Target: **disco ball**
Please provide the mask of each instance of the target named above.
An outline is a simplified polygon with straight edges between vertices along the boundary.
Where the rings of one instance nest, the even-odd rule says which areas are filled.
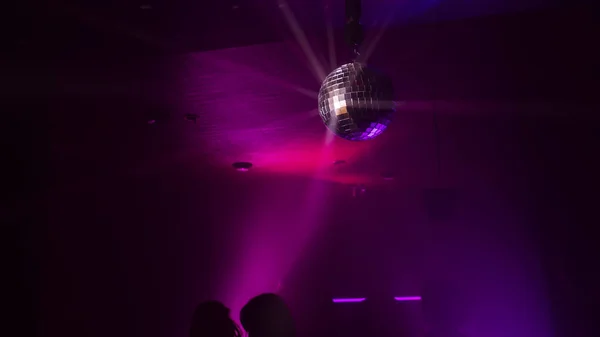
[[[335,70],[326,77],[320,89],[318,97],[319,111],[321,117],[326,126],[337,135],[345,139],[355,141],[371,139],[381,134],[389,125],[391,116],[395,110],[393,99],[393,87],[389,78],[378,72],[359,63],[354,62],[343,65]]]

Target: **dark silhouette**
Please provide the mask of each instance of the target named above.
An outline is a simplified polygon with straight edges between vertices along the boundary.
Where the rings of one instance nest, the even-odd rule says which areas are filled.
[[[255,297],[248,302],[242,309],[240,315],[240,320],[243,327],[248,333],[249,337],[295,337],[296,333],[294,322],[290,310],[282,298],[276,294],[266,293]]]
[[[190,330],[190,337],[242,337],[242,334],[238,326],[230,317],[230,310],[220,302],[216,301],[208,301],[199,304],[195,310],[192,319]]]

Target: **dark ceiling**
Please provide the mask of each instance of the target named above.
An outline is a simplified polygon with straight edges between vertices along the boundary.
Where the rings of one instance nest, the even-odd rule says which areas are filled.
[[[18,65],[5,68],[5,92],[13,97],[9,110],[19,109],[28,112],[19,114],[21,118],[35,118],[53,127],[48,129],[56,150],[65,157],[83,151],[92,155],[91,162],[97,161],[97,154],[83,150],[86,146],[102,148],[108,144],[103,135],[111,135],[115,151],[127,156],[148,156],[154,163],[137,163],[142,166],[160,165],[174,161],[203,162],[221,168],[237,161],[253,161],[257,170],[288,174],[309,175],[325,160],[347,160],[348,166],[322,171],[325,179],[346,183],[382,184],[381,172],[391,170],[404,177],[398,184],[430,185],[435,149],[431,120],[436,112],[453,124],[454,116],[489,116],[503,119],[502,125],[510,126],[509,120],[515,116],[583,114],[594,110],[589,104],[595,97],[589,69],[597,58],[587,36],[593,29],[593,19],[586,10],[571,11],[547,9],[441,22],[391,26],[376,44],[370,61],[386,71],[394,80],[397,100],[404,103],[389,131],[373,142],[353,143],[333,138],[327,158],[317,158],[324,141],[325,129],[316,113],[316,94],[323,76],[316,73],[320,66],[325,74],[345,60],[342,33],[335,34],[332,49],[327,46],[333,41],[325,35],[309,35],[308,40],[317,61],[314,65],[284,22],[280,22],[280,30],[265,34],[236,35],[251,26],[230,23],[237,10],[213,11],[227,14],[221,22],[234,27],[230,34],[214,29],[211,36],[224,39],[221,47],[252,44],[248,46],[166,56],[154,51],[173,51],[150,43],[156,40],[152,34],[145,40],[124,34],[123,25],[105,35],[95,33],[109,22],[117,22],[116,18],[81,23],[73,30],[74,21],[53,19],[62,28],[31,31],[31,37],[45,37],[25,46]],[[198,43],[198,49],[218,47],[207,40],[182,38],[185,43]],[[414,158],[411,148],[413,143],[426,144],[427,151]],[[366,45],[374,41],[381,25],[367,30]],[[187,113],[198,114],[198,124],[186,123],[182,117]],[[456,175],[448,178],[448,185],[462,179],[457,165]],[[147,119],[158,119],[157,125],[147,126]],[[147,145],[156,141],[160,151]],[[259,44],[265,38],[279,41]],[[406,170],[414,170],[413,174],[399,174]],[[248,40],[235,40],[239,36],[247,36]],[[78,12],[69,18],[84,17]],[[23,102],[34,104],[28,108]]]
[[[104,2],[61,0],[51,0],[42,6],[33,4],[29,1],[17,3],[23,20],[11,26],[10,33],[12,42],[21,48],[25,47],[57,50],[114,43],[142,44],[151,48],[182,51],[215,49],[277,41],[291,37],[290,26],[282,7],[288,8],[301,28],[309,35],[319,35],[324,33],[328,24],[338,29],[344,26],[344,0],[312,0],[308,1],[284,0],[269,0],[263,1],[247,0],[203,1],[179,0],[175,1],[147,0]],[[376,0],[363,2],[363,23],[368,27],[385,24],[390,26],[424,22],[436,22],[534,9],[553,7],[559,2],[555,0],[489,0],[481,1],[451,0],[405,0],[399,1]]]

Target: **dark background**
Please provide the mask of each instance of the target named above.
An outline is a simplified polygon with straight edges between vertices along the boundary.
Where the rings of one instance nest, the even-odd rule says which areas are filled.
[[[459,191],[450,219],[432,220],[423,195],[432,183],[417,173],[435,166],[430,138],[415,130],[404,144],[401,137],[390,136],[387,146],[373,157],[396,168],[411,164],[394,188],[375,188],[363,199],[351,198],[345,185],[323,182],[334,193],[320,222],[331,224],[318,232],[308,251],[291,271],[286,291],[307,331],[319,325],[313,303],[326,303],[333,296],[380,296],[405,292],[418,293],[422,279],[441,277],[450,279],[471,292],[470,306],[483,312],[489,320],[473,330],[495,336],[545,332],[514,323],[502,331],[490,331],[502,321],[525,317],[542,322],[547,318],[558,336],[590,336],[597,332],[594,310],[598,300],[597,244],[598,138],[600,134],[595,99],[597,56],[592,35],[598,24],[589,7],[566,7],[460,20],[394,26],[387,32],[372,60],[399,80],[395,87],[407,101],[471,103],[469,112],[456,108],[440,117],[446,183]],[[199,149],[185,152],[183,160],[172,156],[187,141],[178,95],[175,51],[224,47],[206,42],[207,48],[198,48],[186,39],[175,47],[145,43],[125,36],[120,30],[100,33],[95,28],[47,17],[31,25],[36,31],[12,33],[10,57],[3,60],[3,144],[5,156],[3,224],[6,305],[12,313],[8,326],[30,335],[141,335],[164,336],[185,333],[188,314],[196,301],[215,296],[222,278],[246,277],[226,270],[229,263],[237,259],[231,233],[242,232],[242,219],[251,206],[231,208],[255,199],[278,204],[277,223],[298,212],[298,199],[311,183],[309,177],[262,173],[247,179],[203,159],[210,151],[202,140],[213,136],[201,132]],[[404,118],[408,129],[429,130],[429,114],[414,114]],[[168,126],[149,132],[144,118],[149,114],[163,116]],[[151,83],[140,91],[112,90],[116,83]],[[529,306],[501,299],[516,293],[529,298]],[[513,312],[516,307],[531,308],[529,315]],[[316,46],[325,43],[316,32],[312,40]],[[247,54],[261,53],[259,44]],[[254,44],[239,40],[230,45]],[[206,117],[214,110],[198,111]]]

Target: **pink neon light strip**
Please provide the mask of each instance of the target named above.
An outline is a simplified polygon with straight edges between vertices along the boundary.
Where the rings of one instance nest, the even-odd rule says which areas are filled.
[[[421,297],[419,296],[411,296],[407,297],[395,297],[393,298],[397,301],[417,301],[421,300]]]
[[[334,298],[333,301],[335,303],[343,303],[358,302],[362,302],[366,300],[366,298]]]
[[[366,298],[334,298],[331,300],[335,303],[353,303],[362,302],[366,300]],[[422,297],[418,296],[407,296],[403,297],[395,297],[393,298],[397,301],[420,301]]]

